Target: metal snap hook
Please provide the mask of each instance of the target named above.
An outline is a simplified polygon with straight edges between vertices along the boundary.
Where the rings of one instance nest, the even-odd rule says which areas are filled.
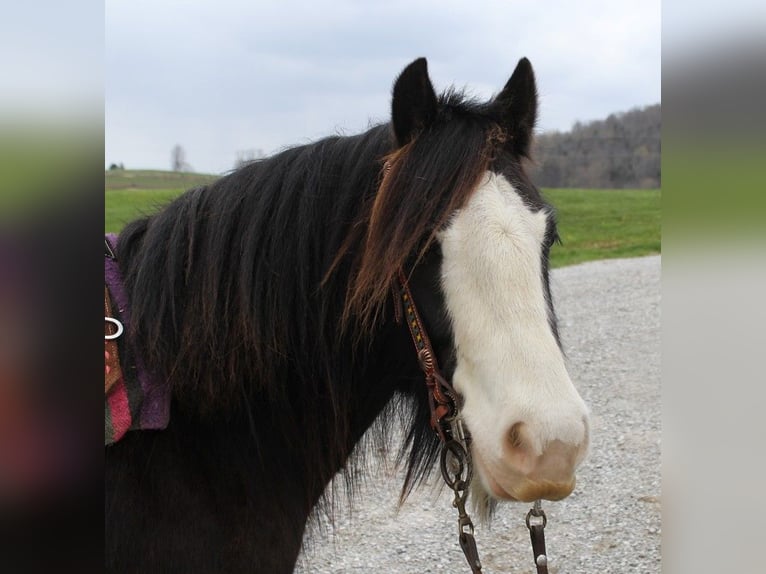
[[[530,509],[526,516],[526,522],[527,528],[531,530],[532,526],[539,525],[544,529],[547,524],[547,517],[544,511],[541,507],[541,501],[537,500],[534,504],[533,508]],[[531,518],[534,517],[542,520],[537,524],[531,524]]]

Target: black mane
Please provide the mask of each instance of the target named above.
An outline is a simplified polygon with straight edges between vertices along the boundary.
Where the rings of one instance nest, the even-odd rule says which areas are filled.
[[[354,137],[332,137],[251,163],[208,186],[186,192],[155,216],[129,224],[119,238],[118,257],[130,263],[124,272],[134,318],[132,334],[150,363],[161,369],[160,375],[173,380],[176,393],[203,410],[231,406],[231,400],[239,401],[241,391],[268,393],[273,400],[284,399],[285,388],[272,382],[286,367],[302,380],[315,385],[319,373],[306,371],[319,360],[325,361],[338,351],[335,336],[326,336],[343,304],[343,289],[334,282],[321,286],[322,279],[361,207],[376,193],[382,157],[391,149],[387,126],[380,126]]]

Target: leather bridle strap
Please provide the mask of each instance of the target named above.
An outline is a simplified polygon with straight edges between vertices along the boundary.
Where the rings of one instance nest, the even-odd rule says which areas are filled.
[[[424,325],[415,305],[406,277],[400,268],[398,276],[401,289],[396,301],[396,316],[400,317],[399,307],[400,303],[427,385],[430,414],[430,425],[437,434],[442,444],[440,463],[442,476],[454,495],[453,505],[458,511],[458,538],[460,545],[473,574],[480,574],[482,568],[474,537],[474,526],[465,509],[465,504],[472,475],[472,467],[470,455],[469,438],[462,426],[458,410],[458,395],[440,372],[437,359]]]
[[[399,279],[401,290],[401,301],[405,320],[417,353],[419,364],[424,374],[428,392],[429,405],[431,414],[430,425],[444,444],[450,437],[451,429],[448,419],[454,418],[457,413],[457,407],[458,395],[443,376],[439,368],[437,359],[426,330],[417,309],[405,275],[400,268]]]
[[[530,537],[537,574],[548,574],[548,560],[546,548],[544,530],[547,523],[547,517],[541,506],[541,501],[537,500],[534,504],[533,508],[528,511],[526,518],[526,524],[530,533]]]

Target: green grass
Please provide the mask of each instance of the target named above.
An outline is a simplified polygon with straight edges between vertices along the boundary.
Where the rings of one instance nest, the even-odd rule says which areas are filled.
[[[164,189],[186,189],[213,182],[218,176],[205,174],[150,170],[110,170],[105,172],[105,190],[135,189],[156,190]]]
[[[128,222],[144,215],[152,214],[188,189],[215,181],[220,176],[205,174],[152,170],[107,170],[105,174],[105,231],[118,233]]]
[[[592,260],[638,256],[661,253],[661,190],[594,190],[572,189],[544,189],[544,195],[556,208],[559,234],[563,245],[554,245],[551,254],[551,263],[554,268]]]
[[[661,253],[661,190],[609,190],[549,189],[543,191],[546,198],[556,207],[559,231],[563,244],[554,246],[551,253],[551,263],[554,268],[592,260],[637,256]],[[166,172],[139,172],[127,170],[109,180],[111,172],[107,172],[107,190],[105,194],[105,231],[118,233],[126,223],[140,216],[153,213],[179,195],[187,188],[214,180],[215,176]],[[121,185],[126,180],[148,188],[109,189],[109,185]],[[174,184],[155,188],[147,187],[152,183],[165,181]],[[190,185],[176,185],[181,181],[195,181]]]
[[[105,231],[117,233],[129,222],[142,216],[154,213],[173,199],[184,192],[184,189],[132,189],[128,190],[118,190],[105,192]]]

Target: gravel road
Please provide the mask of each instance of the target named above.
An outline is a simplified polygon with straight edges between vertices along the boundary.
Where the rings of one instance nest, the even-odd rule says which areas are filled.
[[[660,573],[661,495],[660,449],[661,445],[660,368],[660,256],[592,262],[553,271],[552,288],[571,377],[591,410],[591,451],[578,473],[578,484],[572,495],[564,501],[543,503],[549,519],[546,534],[551,574],[608,572],[633,573]],[[308,534],[296,572],[308,574],[411,573],[461,573],[469,571],[457,542],[456,513],[436,471],[428,484],[416,491],[400,509],[396,505],[402,477],[388,460],[377,462],[358,493],[353,509],[347,508],[341,495],[332,525],[325,520]],[[490,526],[477,525],[476,537],[485,573],[534,573],[532,554],[524,518],[529,504],[502,504]]]

